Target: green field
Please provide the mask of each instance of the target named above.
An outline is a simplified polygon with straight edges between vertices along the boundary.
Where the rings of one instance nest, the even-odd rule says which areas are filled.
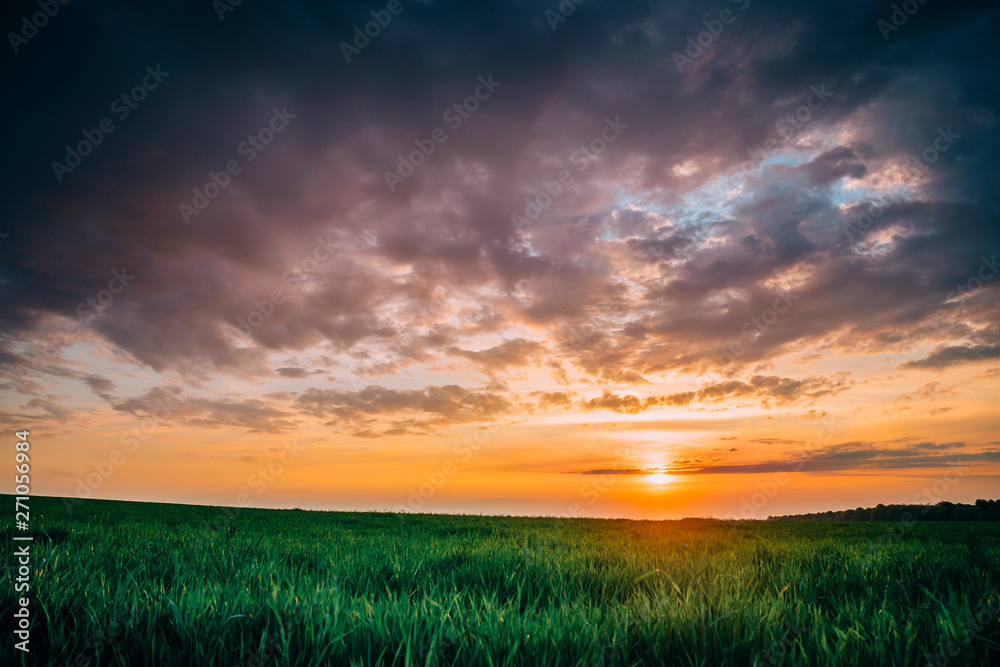
[[[11,639],[16,569],[5,570],[2,605],[5,637],[2,664],[231,665],[779,665],[979,665],[1000,663],[1000,523],[918,523],[892,533],[893,524],[684,521],[665,522],[243,510],[228,518],[219,508],[86,500],[69,513],[59,499],[32,498],[31,654],[15,651]],[[11,510],[1,526],[10,545],[14,498],[3,496]]]

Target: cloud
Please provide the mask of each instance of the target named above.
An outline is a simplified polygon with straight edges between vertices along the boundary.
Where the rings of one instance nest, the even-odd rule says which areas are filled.
[[[226,398],[214,399],[185,395],[181,387],[171,386],[155,387],[140,396],[113,403],[114,410],[134,415],[137,419],[184,425],[200,429],[230,427],[244,429],[249,433],[263,433],[278,434],[294,430],[300,423],[293,414],[277,407],[265,399],[232,399]]]
[[[546,410],[550,407],[563,407],[568,409],[572,404],[571,392],[531,392],[531,396],[537,399],[539,407]]]
[[[919,387],[911,392],[905,393],[892,401],[895,402],[907,402],[911,401],[915,398],[932,401],[955,394],[957,393],[954,386],[943,385],[938,382],[930,382]]]
[[[925,358],[903,364],[903,368],[941,370],[951,366],[966,363],[991,360],[1000,358],[1000,345],[964,345],[960,346],[941,346],[930,352]]]
[[[110,402],[113,400],[112,393],[115,389],[115,385],[113,381],[98,375],[88,375],[82,378],[85,383],[100,397],[105,400]]]
[[[309,376],[309,371],[303,368],[293,367],[284,367],[275,369],[275,372],[279,375],[286,378],[296,378],[301,379]]]
[[[500,344],[482,351],[471,351],[453,348],[449,351],[452,354],[472,360],[488,373],[493,373],[513,366],[520,367],[536,363],[545,351],[545,347],[539,343],[522,338],[508,340]]]
[[[412,415],[411,419],[394,421],[399,433],[441,428],[464,423],[488,421],[502,417],[513,410],[513,404],[505,398],[495,393],[471,391],[456,385],[428,386],[420,390],[396,390],[373,384],[358,391],[310,388],[296,398],[293,404],[300,412],[336,423],[372,424],[372,417],[389,418],[401,415]],[[383,435],[394,433],[390,429],[379,433]]]
[[[644,399],[640,399],[633,395],[627,395],[623,396],[614,394],[609,391],[605,391],[600,397],[580,402],[581,407],[586,410],[608,409],[620,413],[635,414],[651,407],[658,405],[657,397],[650,397],[654,400]]]
[[[715,403],[736,398],[748,398],[757,399],[767,408],[772,402],[779,406],[791,404],[803,400],[814,400],[827,395],[834,395],[847,389],[848,385],[843,375],[833,378],[813,376],[800,380],[775,376],[755,375],[746,382],[734,380],[710,383],[704,385],[696,391],[681,392],[668,395],[654,395],[641,399],[634,395],[619,395],[607,390],[599,397],[579,402],[580,407],[586,410],[608,409],[620,413],[634,414],[651,409],[667,406],[687,406],[693,403]]]
[[[674,461],[667,469],[668,474],[751,474],[785,472],[833,472],[848,473],[860,471],[904,469],[939,468],[958,465],[962,466],[998,460],[998,452],[987,450],[957,452],[969,446],[964,442],[939,443],[923,442],[901,448],[887,448],[881,443],[855,441],[830,445],[807,451],[790,450],[784,459],[775,459],[752,463],[740,463],[730,464],[708,460],[702,457]],[[584,470],[581,474],[621,474],[626,475],[647,474],[661,470],[648,468],[607,469]],[[942,452],[930,455],[926,452]]]
[[[49,394],[43,397],[37,396],[29,398],[22,406],[28,409],[38,411],[42,414],[28,415],[18,415],[18,422],[28,418],[34,420],[40,419],[51,420],[58,423],[68,424],[79,420],[81,416],[77,410],[66,407],[65,403],[69,398],[69,396]]]
[[[863,177],[868,169],[851,148],[840,146],[819,155],[800,167],[814,185],[827,185],[846,176],[856,179]]]
[[[995,172],[998,141],[984,122],[993,75],[979,64],[997,49],[977,26],[992,21],[989,4],[971,2],[920,14],[935,30],[911,26],[888,48],[873,31],[838,31],[831,25],[872,23],[875,6],[759,6],[689,75],[670,76],[671,54],[701,22],[698,4],[596,5],[572,18],[584,40],[567,40],[545,29],[534,6],[487,2],[473,8],[450,4],[404,15],[358,66],[311,66],[342,61],[343,28],[366,16],[364,2],[329,8],[299,2],[280,8],[240,7],[243,25],[268,27],[264,45],[216,44],[218,25],[194,27],[181,7],[158,16],[154,31],[130,30],[98,13],[81,15],[74,57],[82,73],[99,73],[116,85],[94,89],[89,74],[39,94],[37,108],[14,110],[11,123],[26,130],[13,138],[1,182],[12,203],[8,245],[22,249],[4,263],[0,322],[13,337],[25,341],[51,318],[78,318],[77,306],[106,286],[111,271],[126,266],[137,278],[82,330],[154,370],[206,375],[208,368],[239,377],[265,374],[268,354],[320,346],[357,353],[390,344],[406,332],[444,334],[446,349],[425,341],[409,350],[434,357],[454,349],[487,370],[525,365],[555,342],[568,362],[595,378],[644,385],[652,372],[705,370],[737,340],[745,349],[733,363],[743,367],[822,338],[839,350],[900,347],[924,318],[949,311],[945,294],[974,269],[980,249],[997,246],[995,192],[987,175]],[[846,176],[860,185],[854,204],[866,206],[882,183],[914,166],[943,122],[963,136],[930,170],[920,171],[920,195],[890,206],[871,233],[894,226],[900,234],[875,256],[841,232],[857,216],[836,187]],[[136,62],[155,51],[171,74],[143,105],[63,183],[40,177],[79,130],[80,118],[99,118],[112,94],[143,72]],[[285,104],[297,118],[190,225],[183,224],[176,207],[236,152],[237,145]],[[442,112],[471,93],[479,76],[492,72],[503,85],[394,193],[383,179],[417,140],[442,124]],[[750,339],[740,329],[771,306],[776,279],[798,268],[806,277],[788,314]],[[517,230],[510,218],[567,168],[574,182],[531,226]],[[996,346],[958,347],[947,344],[913,369],[997,356]],[[599,136],[609,117],[629,127],[594,160],[580,161],[579,148]],[[740,171],[749,157],[777,136],[794,167],[781,163]],[[821,86],[833,94],[801,127],[781,122]],[[737,171],[741,189],[723,204],[699,200],[698,189],[723,184]],[[484,350],[466,336],[520,325],[519,337]],[[242,341],[235,328],[257,310],[256,302],[271,314]],[[40,77],[43,63],[25,62],[12,83],[15,91]],[[112,39],[123,56],[111,68],[96,45]],[[995,322],[995,300],[965,316]],[[148,24],[151,10],[138,10],[126,23]],[[963,42],[977,55],[934,46]],[[272,309],[265,302],[276,289],[284,296]],[[209,109],[192,123],[185,109]],[[943,100],[948,100],[948,118],[937,118]],[[463,323],[447,317],[468,307]],[[584,322],[595,336],[576,337]],[[180,49],[181,35],[197,46]],[[288,54],[276,62],[263,52]]]

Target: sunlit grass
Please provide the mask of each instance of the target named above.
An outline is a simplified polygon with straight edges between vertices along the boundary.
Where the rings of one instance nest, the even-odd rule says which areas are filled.
[[[594,665],[924,665],[953,642],[952,665],[988,664],[997,658],[997,614],[970,635],[968,621],[982,610],[999,608],[1000,525],[915,523],[893,544],[880,543],[886,524],[656,522],[242,510],[231,520],[221,519],[219,509],[92,501],[66,516],[60,500],[31,499],[39,541],[34,544],[32,653],[27,660],[4,641],[3,664],[73,664],[82,653],[94,664],[238,665]],[[13,574],[7,572],[1,611],[8,639],[14,603]],[[216,530],[202,531],[205,520],[216,520]]]

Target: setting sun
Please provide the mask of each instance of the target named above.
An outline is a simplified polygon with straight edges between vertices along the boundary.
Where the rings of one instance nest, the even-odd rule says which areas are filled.
[[[673,477],[670,475],[663,472],[654,472],[646,476],[647,483],[661,486],[666,485],[673,481]]]

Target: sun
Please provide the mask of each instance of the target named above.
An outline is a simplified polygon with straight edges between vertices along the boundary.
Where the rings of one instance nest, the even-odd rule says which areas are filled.
[[[662,486],[672,482],[672,476],[662,472],[654,472],[646,475],[646,481],[651,484]]]

